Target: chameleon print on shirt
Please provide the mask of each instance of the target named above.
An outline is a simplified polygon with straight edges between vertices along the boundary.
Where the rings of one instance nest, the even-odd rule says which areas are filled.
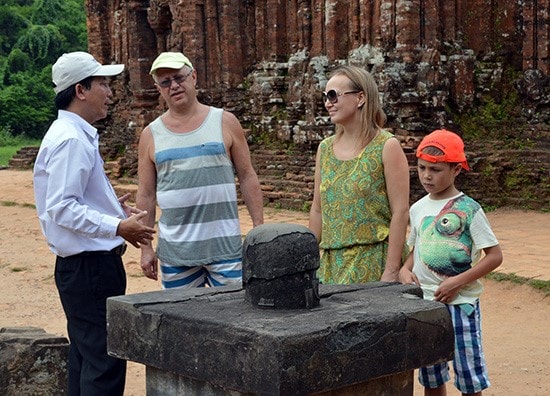
[[[441,276],[455,276],[471,268],[471,262],[472,240],[469,229],[467,226],[478,209],[479,205],[472,207],[471,202],[467,202],[462,195],[446,204],[437,216],[428,216],[423,219],[419,232],[419,256],[424,264],[432,271]]]

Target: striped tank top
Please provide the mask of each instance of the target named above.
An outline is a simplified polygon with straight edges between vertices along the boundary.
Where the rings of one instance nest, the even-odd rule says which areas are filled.
[[[222,133],[222,109],[211,107],[207,116],[199,128],[188,133],[174,133],[167,129],[160,117],[153,121],[150,125],[155,147],[155,159],[157,171],[157,203],[162,211],[158,226],[158,237],[157,256],[161,262],[175,266],[198,266],[241,257],[242,242],[238,211],[234,169],[225,149]]]

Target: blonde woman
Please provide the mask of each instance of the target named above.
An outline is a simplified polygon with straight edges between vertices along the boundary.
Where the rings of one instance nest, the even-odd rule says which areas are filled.
[[[314,196],[309,219],[309,227],[316,236],[323,253],[319,274],[320,282],[338,284],[363,283],[370,281],[397,281],[404,251],[409,205],[409,167],[404,153],[399,143],[392,134],[382,129],[386,119],[379,100],[378,89],[373,77],[361,67],[341,66],[332,72],[323,95],[324,103],[332,121],[336,126],[336,134],[321,141],[317,151],[316,162]]]

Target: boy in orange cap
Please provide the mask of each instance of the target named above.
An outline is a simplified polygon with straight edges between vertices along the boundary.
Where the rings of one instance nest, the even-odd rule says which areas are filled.
[[[445,304],[452,318],[455,334],[455,356],[453,362],[456,388],[464,395],[481,395],[483,389],[490,387],[481,341],[481,324],[479,300],[482,290],[481,278],[499,266],[502,261],[502,253],[497,240],[480,205],[455,187],[455,179],[462,169],[470,170],[467,163],[462,139],[456,134],[447,130],[436,130],[425,137],[417,149],[419,179],[428,194],[411,206],[410,213],[410,224],[411,230],[408,240],[411,252],[399,273],[401,283],[414,283],[421,286],[425,299],[438,301]],[[446,382],[450,380],[449,367],[447,362],[419,369],[419,381],[425,388],[425,395],[446,395]],[[482,250],[485,256],[480,258]]]

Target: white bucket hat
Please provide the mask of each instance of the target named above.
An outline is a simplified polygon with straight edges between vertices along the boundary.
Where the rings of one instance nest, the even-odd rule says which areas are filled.
[[[112,76],[120,74],[125,69],[123,64],[102,65],[90,54],[86,52],[78,51],[76,52],[66,53],[60,56],[52,68],[52,80],[55,85],[54,90],[56,94],[85,79],[92,76]]]

